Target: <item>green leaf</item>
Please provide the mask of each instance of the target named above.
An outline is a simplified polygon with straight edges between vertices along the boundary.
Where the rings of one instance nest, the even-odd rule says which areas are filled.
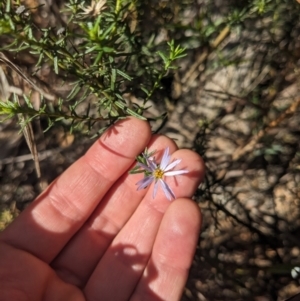
[[[163,60],[165,64],[167,64],[169,59],[168,59],[164,53],[160,51],[157,52],[157,53]]]
[[[28,107],[33,109],[33,106],[29,98],[24,94],[23,93],[23,97]]]
[[[76,84],[71,91],[67,97],[68,101],[69,100],[73,98],[78,94],[81,89],[82,88],[78,85],[80,84]]]
[[[128,80],[129,81],[131,81],[133,78],[127,74],[118,69],[117,68],[117,73],[120,75],[124,78]]]
[[[108,53],[113,53],[114,52],[114,48],[106,47],[104,47],[102,48],[103,52]]]
[[[146,92],[144,93],[148,96],[150,92],[145,88],[145,87],[141,86],[140,87],[143,92]]]
[[[117,74],[116,69],[112,68],[111,73],[111,90],[113,91],[115,90],[115,86],[116,78]]]
[[[143,120],[147,120],[146,118],[137,113],[130,109],[124,104],[118,101],[117,102],[116,100],[115,105],[120,108],[125,112],[129,113],[130,115],[140,119]]]
[[[53,60],[54,66],[54,70],[57,75],[58,73],[58,57],[56,56],[54,56]]]

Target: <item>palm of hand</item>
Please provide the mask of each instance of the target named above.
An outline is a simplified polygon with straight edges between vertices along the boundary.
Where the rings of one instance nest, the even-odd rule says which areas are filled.
[[[186,150],[176,151],[176,146],[171,140],[163,136],[152,136],[148,124],[136,119],[127,119],[116,124],[93,145],[87,153],[52,183],[46,191],[41,195],[0,235],[0,301],[44,300],[48,301],[115,300],[179,300],[185,284],[197,241],[200,224],[200,216],[198,208],[190,199],[203,175],[204,170],[202,160],[193,152]],[[135,183],[140,179],[142,175],[128,175],[127,170],[134,164],[134,159],[147,146],[151,149],[161,150],[169,146],[170,152],[183,159],[180,165],[190,172],[186,175],[168,180],[178,198],[170,203],[160,190],[154,200],[151,191],[147,190],[136,191]]]

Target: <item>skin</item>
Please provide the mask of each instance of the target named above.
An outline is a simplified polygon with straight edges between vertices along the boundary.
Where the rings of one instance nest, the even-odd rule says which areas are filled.
[[[140,300],[166,300],[171,301],[180,299],[193,258],[200,230],[201,218],[199,208],[191,199],[204,174],[204,165],[202,159],[195,153],[189,150],[178,150],[173,141],[164,136],[152,135],[148,123],[134,118],[129,118],[115,124],[89,149],[87,153],[71,166],[58,178],[0,234],[0,301],[51,301]],[[178,198],[170,202],[159,188],[156,198],[152,198],[153,184],[146,189],[137,192],[135,183],[142,178],[143,174],[129,175],[127,171],[134,166],[136,156],[146,148],[157,151],[155,156],[159,160],[164,149],[169,146],[172,160],[182,158],[181,162],[175,169],[187,169],[190,173],[165,179]]]

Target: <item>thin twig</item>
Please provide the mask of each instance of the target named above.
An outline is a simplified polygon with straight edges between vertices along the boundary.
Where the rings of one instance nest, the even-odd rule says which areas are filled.
[[[277,118],[271,121],[265,128],[260,130],[257,135],[252,138],[246,145],[240,148],[239,148],[234,152],[232,156],[232,160],[235,161],[239,160],[241,157],[250,152],[253,150],[261,138],[265,136],[271,129],[276,127],[277,126],[284,120],[288,117],[292,115],[300,105],[300,99],[299,97],[296,101],[291,104],[289,108],[288,108]]]
[[[43,90],[36,85],[29,77],[25,75],[23,70],[22,70],[12,62],[1,52],[0,53],[0,62],[3,62],[18,74],[28,83],[38,92],[42,95],[47,99],[53,101],[55,100],[55,96],[48,93]]]
[[[27,155],[23,155],[15,157],[11,157],[0,160],[0,165],[5,165],[15,163],[19,163],[28,161],[32,160],[32,155],[30,154],[25,154]],[[38,157],[40,162],[41,161],[46,159],[49,157],[53,156],[54,153],[58,153],[61,152],[62,148],[55,148],[57,149],[47,150],[42,152],[38,152]]]

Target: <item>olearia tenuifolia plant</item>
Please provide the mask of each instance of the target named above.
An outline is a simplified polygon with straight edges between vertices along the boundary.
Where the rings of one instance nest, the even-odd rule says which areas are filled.
[[[108,126],[120,119],[132,116],[142,119],[155,120],[162,119],[166,116],[163,112],[156,116],[149,118],[145,115],[155,91],[162,88],[161,79],[176,67],[174,62],[185,55],[184,49],[176,45],[172,39],[159,44],[155,42],[157,27],[145,34],[140,27],[140,21],[143,17],[144,10],[139,9],[144,4],[142,0],[73,0],[65,1],[65,6],[61,13],[63,22],[55,27],[43,27],[35,21],[34,15],[41,7],[26,7],[21,0],[3,0],[0,4],[0,51],[6,55],[15,56],[29,53],[35,60],[34,76],[38,75],[38,71],[46,64],[51,68],[53,74],[72,87],[66,96],[56,95],[54,89],[55,101],[43,96],[39,107],[32,106],[29,95],[25,95],[25,100],[20,101],[19,97],[12,96],[8,99],[0,99],[0,114],[10,118],[22,113],[28,123],[34,118],[48,120],[48,129],[60,121],[72,131],[76,129],[89,133],[96,128],[97,134],[101,134]],[[133,95],[129,101],[128,95]]]
[[[166,197],[170,201],[176,197],[170,186],[168,185],[164,179],[165,177],[176,176],[188,173],[188,170],[173,170],[181,161],[181,159],[177,159],[171,163],[171,156],[169,153],[169,146],[164,151],[160,164],[156,162],[156,158],[154,157],[155,151],[148,153],[147,148],[142,154],[142,155],[137,157],[137,164],[129,173],[133,174],[140,173],[144,173],[144,178],[137,182],[137,190],[146,189],[150,184],[154,182],[154,186],[152,195],[155,199],[157,192],[159,184],[161,186]]]

